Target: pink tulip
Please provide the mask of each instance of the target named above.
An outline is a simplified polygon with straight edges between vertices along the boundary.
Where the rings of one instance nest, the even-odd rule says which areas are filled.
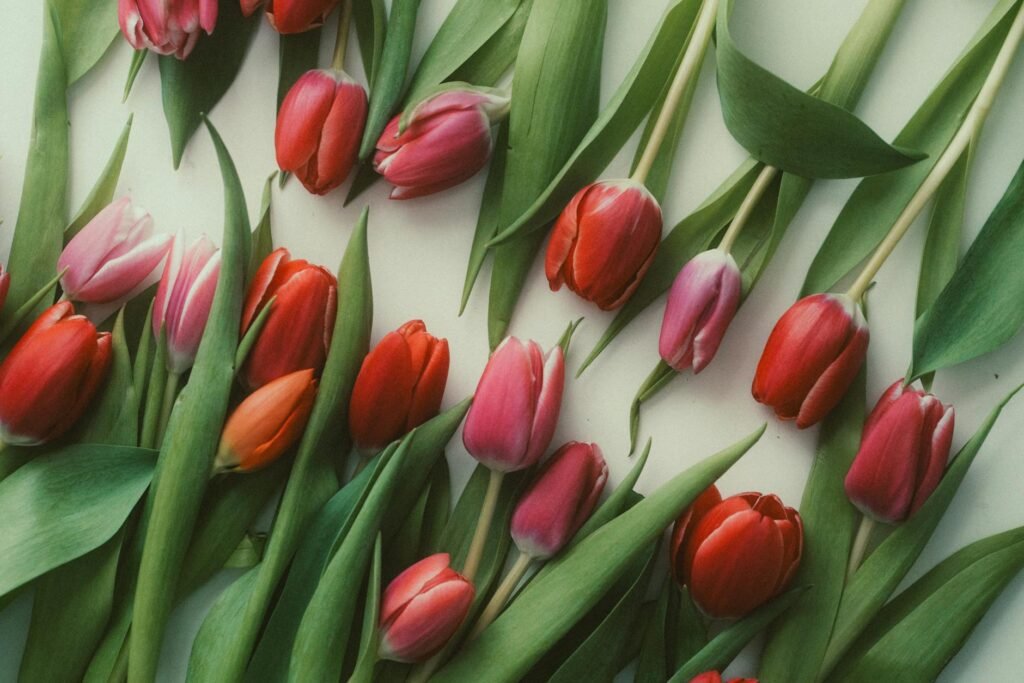
[[[545,358],[537,342],[524,343],[514,337],[508,337],[500,344],[491,357],[479,381],[473,403],[467,416],[463,434],[464,445],[472,456],[492,470],[506,472],[522,470],[535,464],[546,450],[552,438],[559,414],[564,383],[564,361],[561,347],[555,347]]]
[[[185,59],[192,51],[202,30],[209,35],[213,32],[217,20],[218,0],[118,0],[118,18],[121,31],[135,50],[148,49],[163,55],[173,54],[179,59]]]
[[[592,513],[607,481],[608,468],[597,444],[570,442],[561,447],[547,462],[541,472],[519,500],[511,521],[511,536],[520,551],[534,559],[547,559],[558,553],[571,539]]]
[[[678,372],[691,368],[695,374],[704,369],[713,358],[738,307],[742,287],[740,270],[730,254],[714,249],[699,254],[688,262],[677,276],[669,293],[660,334],[659,351],[663,360]]]
[[[9,273],[0,263],[0,311],[2,311],[9,290],[11,278]]]
[[[166,265],[155,297],[152,322],[154,335],[158,336],[163,332],[167,335],[168,369],[175,373],[181,373],[190,368],[194,360],[212,305],[221,263],[221,253],[208,238],[202,236],[190,245],[187,250],[183,248],[183,236],[179,234],[173,241],[170,257]]]
[[[160,233],[154,234],[152,217],[141,208],[133,206],[129,197],[123,197],[110,204],[101,211],[67,244],[58,261],[58,270],[66,271],[60,281],[66,297],[71,300],[97,304],[123,301],[152,284],[156,269],[164,259],[170,247],[171,235]]]
[[[476,174],[487,162],[493,148],[491,125],[507,116],[511,99],[495,90],[467,87],[463,89],[444,91],[418,104],[412,111],[405,132],[399,132],[400,116],[393,117],[379,139],[373,162],[375,170],[396,187],[389,196],[393,199],[406,199],[432,194],[459,184]]]

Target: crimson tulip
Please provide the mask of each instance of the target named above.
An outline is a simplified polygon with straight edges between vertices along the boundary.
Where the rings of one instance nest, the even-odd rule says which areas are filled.
[[[649,268],[660,242],[662,227],[662,213],[657,201],[642,183],[632,180],[598,181],[580,190],[565,208],[555,223],[547,249],[545,261],[545,273],[552,291],[560,289],[563,284],[582,298],[597,304],[603,310],[617,309],[632,295]]]
[[[723,679],[720,673],[716,671],[709,671],[700,674],[690,680],[690,683],[723,683]],[[749,678],[733,678],[726,683],[758,683],[757,679]]]
[[[212,305],[221,263],[220,251],[204,235],[184,249],[183,238],[180,234],[173,240],[170,257],[165,266],[154,301],[152,321],[154,335],[167,334],[168,368],[171,372],[179,374],[190,368],[193,364]]]
[[[301,33],[320,26],[337,4],[339,0],[266,0],[266,11],[269,22],[279,33],[284,34]],[[242,11],[245,16],[250,16],[260,4],[260,0],[241,0]]]
[[[742,617],[778,594],[791,582],[799,566],[803,548],[803,532],[801,518],[795,510],[785,506],[777,496],[757,493],[745,493],[722,499],[716,487],[710,486],[678,520],[673,529],[670,557],[675,578],[680,585],[687,586],[695,604],[708,616],[722,619]]]
[[[272,298],[274,302],[241,371],[240,380],[251,391],[276,379],[302,369],[312,369],[317,375],[322,371],[330,344],[337,311],[337,280],[329,270],[300,259],[292,259],[287,248],[278,248],[266,257],[253,277],[242,312],[242,331],[243,335]]]
[[[0,312],[3,309],[10,286],[11,277],[9,272],[0,263]]]
[[[75,314],[73,303],[65,301],[52,306],[41,314],[20,339],[0,366],[0,442],[13,445],[28,446],[49,442],[65,433],[82,415],[106,377],[111,357],[111,340],[109,332],[99,333],[89,319]]]
[[[813,294],[798,301],[777,322],[767,342],[757,368],[751,392],[757,401],[771,406],[779,418],[786,420],[795,420],[798,428],[812,426],[825,417],[840,401],[858,373],[865,359],[869,340],[868,325],[857,303],[846,294]]]
[[[118,0],[118,20],[121,31],[135,50],[148,49],[163,55],[173,55],[179,59],[186,59],[195,46],[201,31],[209,35],[213,33],[218,15],[218,0]]]

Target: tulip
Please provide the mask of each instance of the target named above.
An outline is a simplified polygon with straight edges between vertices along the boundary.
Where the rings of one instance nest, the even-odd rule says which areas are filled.
[[[278,166],[284,171],[293,173],[310,193],[324,195],[344,183],[355,164],[367,114],[367,96],[364,88],[341,70],[316,69],[306,72],[292,86],[282,103],[278,114],[275,132],[275,147]]]
[[[738,618],[744,616],[785,589],[795,575],[801,559],[803,544],[802,523],[797,511],[783,505],[778,496],[746,493],[723,499],[713,485],[701,495],[677,521],[673,530],[670,557],[676,581],[688,587],[695,604],[711,618]]]
[[[49,308],[30,326],[0,366],[0,442],[13,445],[28,446],[49,442],[65,433],[81,416],[105,379],[111,359],[111,339],[108,332],[99,333],[85,316],[75,315],[72,303],[64,301]]]
[[[723,683],[723,679],[718,671],[709,671],[698,675],[690,680],[690,683]],[[749,678],[733,678],[728,681],[728,683],[758,683],[757,679]]]
[[[511,98],[495,90],[468,87],[444,91],[419,103],[408,117],[408,126],[400,132],[400,115],[390,121],[377,142],[373,163],[375,170],[395,186],[390,199],[408,199],[436,193],[466,181],[485,166],[493,149],[492,126],[508,114]]]
[[[118,0],[118,18],[121,31],[135,50],[148,49],[163,55],[173,55],[183,60],[191,53],[202,31],[209,35],[213,32],[217,20],[218,0]]]
[[[10,273],[0,263],[0,311],[2,311],[9,290],[11,278],[10,277]]]
[[[558,553],[571,539],[591,514],[606,484],[609,470],[597,444],[570,442],[559,449],[545,465],[542,471],[519,500],[511,521],[511,535],[518,549],[524,554],[535,559],[547,559]]]
[[[955,414],[952,406],[945,406],[934,396],[919,389],[904,386],[902,380],[897,380],[882,396],[868,418],[863,431],[860,447],[845,480],[846,493],[852,503],[866,515],[876,520],[892,523],[905,521],[921,507],[939,484],[947,463],[954,429]]]
[[[272,463],[298,441],[302,434],[312,410],[318,384],[311,369],[303,369],[278,378],[262,386],[242,401],[228,419],[223,430],[214,465],[214,472],[238,471],[251,473]]]
[[[427,332],[424,323],[419,320],[413,320],[385,336],[364,360],[354,385],[350,403],[349,417],[350,433],[357,447],[365,451],[376,451],[435,416],[439,411],[446,385],[449,367],[449,350],[447,340],[435,338]]]
[[[380,611],[380,637],[379,658],[408,663],[423,661],[439,651],[458,629],[467,616],[474,597],[473,585],[450,567],[450,556],[446,553],[438,553],[419,561],[399,574],[387,587],[383,594]]]
[[[220,251],[204,235],[192,243],[186,250],[183,246],[183,236],[179,235],[173,240],[170,257],[164,269],[154,302],[152,322],[154,335],[167,334],[168,368],[172,373],[179,374],[190,368],[195,358],[212,304],[220,269],[221,258]]]
[[[170,247],[171,235],[153,233],[153,218],[144,210],[132,205],[130,198],[124,197],[110,204],[102,210],[70,240],[58,259],[58,270],[65,272],[60,281],[66,297],[71,300],[99,304],[123,301],[153,283],[150,277],[163,260]]]
[[[791,307],[777,322],[768,340],[756,370],[752,392],[757,401],[771,406],[779,418],[786,420],[796,420],[797,427],[802,429],[817,423],[837,405],[858,373],[865,359],[869,338],[867,323],[856,302],[846,294],[817,294],[803,298]]]
[[[335,276],[326,269],[303,260],[292,260],[287,249],[279,248],[266,257],[257,271],[249,288],[242,315],[242,329],[243,335],[272,298],[274,302],[265,320],[263,327],[249,353],[240,375],[241,382],[250,390],[255,390],[271,381],[296,371],[309,368],[318,375],[323,369],[331,339],[336,315],[337,283]]]
[[[514,337],[508,337],[500,344],[491,357],[479,381],[473,403],[468,413],[463,434],[464,445],[472,456],[493,471],[508,472],[525,469],[537,462],[549,445],[558,419],[564,382],[564,362],[562,348],[554,347],[545,358],[537,342],[524,343]]]
[[[546,252],[545,271],[551,290],[556,292],[564,284],[581,297],[596,304],[603,310],[617,309],[632,295],[650,266],[661,238],[662,216],[659,204],[642,183],[632,180],[598,181],[586,187],[576,194],[557,219]]]
[[[304,32],[322,25],[325,19],[337,4],[338,0],[267,0],[266,5],[267,18],[272,26],[281,34],[291,34]],[[250,16],[260,4],[260,0],[241,0],[242,11],[245,16]]]

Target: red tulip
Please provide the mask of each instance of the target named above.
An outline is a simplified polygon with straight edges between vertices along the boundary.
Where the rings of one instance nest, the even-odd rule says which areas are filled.
[[[367,98],[365,89],[341,70],[316,69],[306,72],[292,86],[282,103],[278,114],[275,132],[276,159],[281,170],[293,173],[310,193],[324,195],[342,184],[349,175],[356,162],[367,113]]]
[[[662,216],[658,202],[642,184],[632,180],[596,182],[579,191],[561,213],[552,232],[545,259],[545,273],[552,290],[559,290],[563,283],[579,296],[598,305],[603,310],[617,309],[630,297],[650,266],[661,238]]]
[[[266,257],[257,271],[249,288],[242,315],[242,333],[246,332],[255,319],[273,297],[274,302],[256,341],[248,355],[240,376],[242,382],[250,391],[281,377],[302,369],[312,369],[317,375],[323,370],[336,318],[337,282],[335,276],[326,269],[303,260],[292,260],[287,249],[279,248]]]
[[[543,469],[518,502],[511,521],[511,535],[519,551],[533,558],[546,559],[555,555],[569,542],[593,511],[607,481],[608,468],[597,444],[570,442],[561,447],[545,465]]]
[[[147,48],[159,54],[168,55],[173,54],[179,59],[185,59],[191,52],[202,31],[209,35],[213,33],[217,21],[218,9],[218,0],[118,0],[118,18],[121,31],[133,48],[139,50]]]
[[[673,530],[670,559],[677,582],[688,587],[695,604],[705,613],[714,618],[740,618],[780,593],[792,581],[801,560],[803,545],[802,521],[796,511],[784,505],[777,496],[757,493],[740,494],[722,500],[717,488],[712,486],[702,494],[677,521]]]
[[[272,26],[281,34],[301,33],[320,26],[337,4],[339,0],[266,0],[266,6],[267,18]],[[259,4],[259,0],[241,0],[242,9],[245,16],[250,16]]]
[[[73,304],[65,301],[50,307],[30,326],[0,366],[0,442],[24,446],[46,443],[62,435],[76,422],[89,405],[98,388],[105,379],[111,358],[111,341],[109,333],[98,333],[92,323],[83,316],[75,315]]]
[[[779,418],[786,420],[795,420],[798,428],[812,426],[826,416],[840,401],[858,373],[866,356],[869,338],[868,324],[855,301],[843,294],[817,294],[803,298],[791,307],[777,322],[768,340],[756,370],[752,392],[757,401],[771,406]]]
[[[439,411],[446,385],[449,367],[449,350],[447,340],[432,337],[421,320],[413,320],[385,336],[364,360],[353,388],[349,412],[350,433],[358,448],[367,451],[378,450],[436,415]]]
[[[723,679],[719,673],[715,671],[708,671],[697,676],[691,679],[689,683],[723,683]],[[749,678],[733,678],[728,681],[728,683],[758,683],[757,679]]]
[[[9,273],[0,263],[0,311],[2,311],[9,290],[11,278]]]
[[[947,463],[954,429],[955,414],[952,406],[945,406],[932,394],[903,385],[899,379],[882,395],[865,424],[860,447],[845,480],[846,495],[864,514],[884,522],[894,523],[906,520],[920,508],[939,484]]]
[[[462,624],[468,613],[474,597],[474,589],[471,583],[450,567],[450,556],[444,552],[422,559],[398,575],[387,587],[383,595],[380,613],[380,658],[408,663],[424,661],[441,649]]]

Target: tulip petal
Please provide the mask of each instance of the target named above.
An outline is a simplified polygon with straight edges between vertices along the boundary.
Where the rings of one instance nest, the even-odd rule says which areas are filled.
[[[282,264],[290,260],[290,252],[285,247],[279,247],[270,253],[262,262],[257,270],[249,287],[243,309],[241,327],[243,334],[249,327],[259,311],[265,306],[270,297],[268,293],[277,271]]]
[[[535,391],[540,390],[536,395],[534,412],[529,441],[525,457],[520,467],[530,467],[541,458],[551,442],[559,417],[564,386],[564,356],[561,348],[556,346],[548,354],[541,371],[542,375],[535,379]],[[540,355],[540,349],[534,341],[530,344],[535,358]]]
[[[416,662],[425,660],[440,650],[465,619],[473,600],[474,592],[471,585],[457,576],[454,571],[448,570],[454,577],[428,589],[412,598],[402,609],[398,616],[391,619],[381,637],[381,658],[404,662]]]
[[[362,135],[367,113],[367,93],[360,85],[346,78],[338,86],[331,108],[323,123],[319,144],[315,157],[315,168],[309,168],[312,177],[306,177],[307,186],[314,185],[316,194],[325,194],[343,183],[349,175],[357,160],[359,145]]]
[[[421,591],[425,585],[450,566],[450,555],[446,553],[436,553],[417,562],[404,570],[390,582],[383,594],[380,609],[380,620],[382,624],[393,620],[399,611]]]
[[[130,252],[107,261],[83,288],[78,291],[76,299],[90,303],[109,303],[119,301],[129,296],[152,283],[151,277],[165,257],[169,249],[171,236],[166,234],[156,234],[136,245]]]
[[[925,416],[923,421],[921,443],[922,452],[919,458],[919,463],[916,488],[910,508],[910,515],[914,514],[924,503],[937,487],[946,469],[954,431],[955,416],[952,407],[944,407],[939,400],[930,395],[925,397]]]
[[[303,74],[288,92],[280,107],[275,130],[275,147],[278,166],[285,171],[296,172],[302,169],[316,153],[319,146],[322,129],[334,103],[337,84],[331,72],[326,70],[312,70]]]
[[[398,332],[389,332],[365,358],[353,388],[349,412],[349,424],[353,439],[360,448],[367,450],[376,450],[382,448],[402,434],[411,401],[416,379],[413,370],[409,346],[405,338]]]

